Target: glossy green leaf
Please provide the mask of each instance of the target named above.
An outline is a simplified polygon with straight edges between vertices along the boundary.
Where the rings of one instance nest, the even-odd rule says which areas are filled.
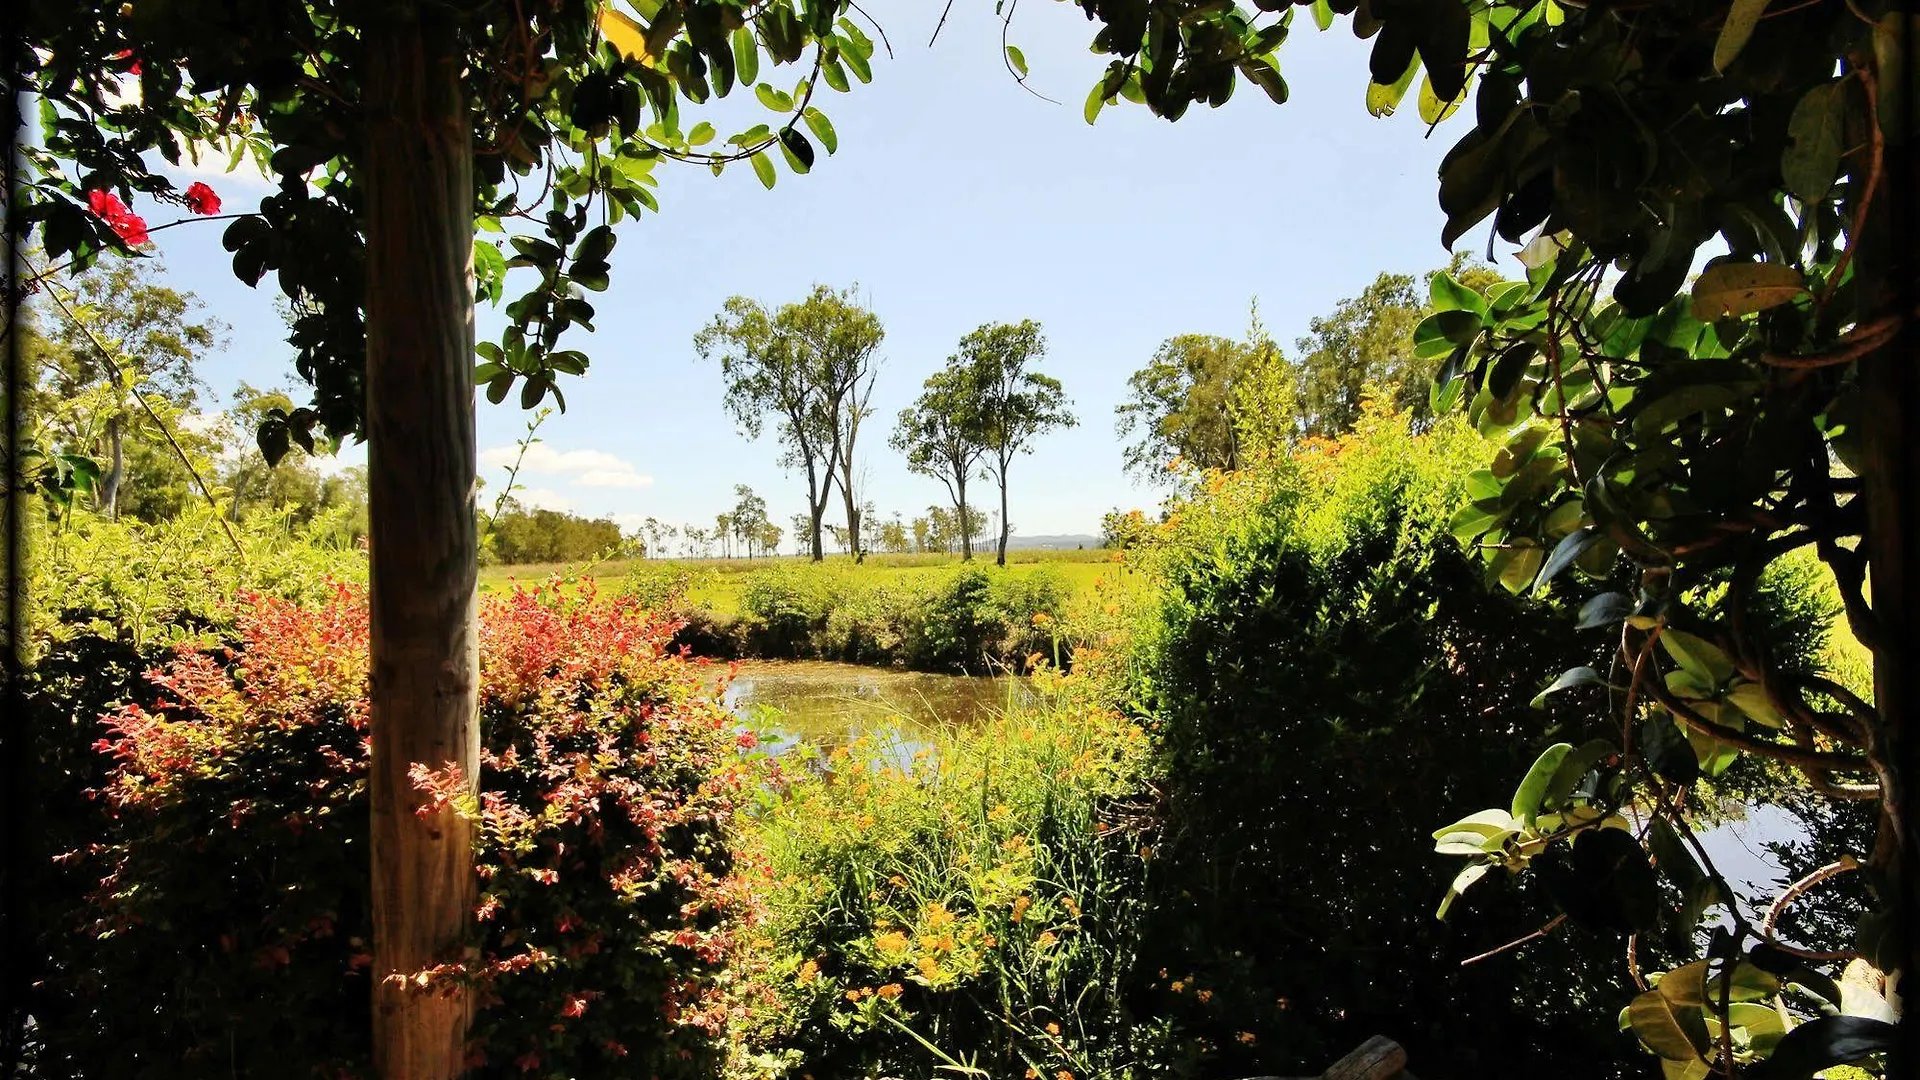
[[[1775,263],[1724,262],[1708,268],[1696,281],[1692,290],[1692,313],[1695,318],[1705,321],[1760,312],[1792,301],[1808,294],[1803,275],[1793,267]]]
[[[1574,747],[1567,743],[1556,743],[1546,749],[1531,766],[1516,789],[1511,806],[1512,816],[1531,826],[1542,809],[1546,793],[1555,775]]]
[[[1565,690],[1581,686],[1598,685],[1605,685],[1605,679],[1592,667],[1582,666],[1573,668],[1561,674],[1535,696],[1529,704],[1534,708],[1543,708],[1548,697]]]
[[[1020,78],[1024,79],[1028,73],[1027,63],[1021,50],[1017,46],[1007,45],[1005,49],[1006,58],[1009,65]]]
[[[1083,117],[1090,126],[1094,123],[1105,103],[1103,92],[1104,87],[1102,83],[1096,83],[1090,91],[1083,107]]]
[[[809,129],[826,149],[830,155],[837,151],[837,136],[828,118],[817,108],[809,107],[803,112],[803,119]]]
[[[1486,875],[1493,868],[1488,863],[1476,863],[1461,870],[1454,878],[1440,904],[1436,913],[1438,919],[1444,920],[1453,903],[1470,887]]]
[[[765,188],[772,189],[776,181],[776,172],[769,155],[764,151],[753,154],[750,160],[754,172]]]
[[[1718,647],[1697,636],[1670,627],[1662,631],[1659,640],[1664,650],[1681,668],[1711,691],[1725,683],[1734,673],[1733,663]]]
[[[751,26],[741,26],[733,31],[730,37],[730,43],[733,54],[736,80],[742,84],[751,84],[757,82],[759,54],[759,47]]]
[[[1844,83],[1828,82],[1814,87],[1801,97],[1789,120],[1787,130],[1789,142],[1781,156],[1781,173],[1787,189],[1804,202],[1814,202],[1826,196],[1837,177],[1843,152],[1846,102]]]

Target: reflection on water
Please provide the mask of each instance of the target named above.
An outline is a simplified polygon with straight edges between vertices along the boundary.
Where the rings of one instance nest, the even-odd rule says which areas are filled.
[[[920,748],[932,729],[946,725],[969,725],[1016,701],[1027,692],[1023,681],[1009,676],[962,676],[903,671],[823,661],[755,661],[742,662],[723,699],[726,706],[767,737],[768,748],[776,753],[802,743],[829,750],[875,728],[896,727],[907,755]]]

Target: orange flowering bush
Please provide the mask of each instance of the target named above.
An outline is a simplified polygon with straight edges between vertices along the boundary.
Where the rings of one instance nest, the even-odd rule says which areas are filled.
[[[75,1008],[65,1029],[45,1032],[48,1053],[93,1076],[356,1076],[368,1074],[369,979],[366,602],[362,590],[342,584],[319,606],[255,597],[243,603],[228,648],[183,651],[150,675],[152,694],[111,714],[97,749],[114,761],[99,798],[107,813],[99,841],[64,858],[99,872],[69,983]],[[414,779],[428,798],[452,800],[476,821],[478,900],[470,949],[410,978],[427,994],[450,979],[476,984],[479,1004],[468,1061],[474,1076],[697,1075],[709,1072],[727,1019],[721,985],[740,925],[752,914],[728,845],[736,801],[751,778],[736,723],[713,699],[712,671],[667,653],[673,624],[588,588],[515,591],[482,609],[481,772],[477,801],[453,775],[419,772]]]

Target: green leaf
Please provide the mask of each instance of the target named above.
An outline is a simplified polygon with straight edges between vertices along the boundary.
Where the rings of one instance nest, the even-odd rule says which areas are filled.
[[[1105,103],[1105,98],[1103,94],[1104,82],[1095,84],[1090,91],[1083,107],[1083,117],[1090,126],[1094,123]]]
[[[1711,691],[1725,683],[1734,673],[1734,666],[1722,650],[1701,638],[1685,632],[1668,628],[1662,631],[1659,639],[1663,648],[1682,669]]]
[[[1709,268],[1695,281],[1692,292],[1692,313],[1695,318],[1710,322],[1722,318],[1757,313],[1792,301],[1808,294],[1802,273],[1791,266],[1775,263],[1724,262]]]
[[[1467,832],[1488,836],[1500,836],[1511,835],[1518,831],[1518,823],[1510,813],[1496,809],[1489,809],[1477,813],[1436,831],[1432,834],[1434,839],[1439,840],[1451,834]]]
[[[803,112],[803,120],[830,155],[837,151],[837,135],[827,117],[818,109],[810,106]]]
[[[1334,19],[1334,13],[1328,0],[1313,0],[1311,11],[1312,16],[1317,28],[1324,32],[1331,27]]]
[[[1843,151],[1845,119],[1845,88],[1841,82],[1829,82],[1811,88],[1796,105],[1788,123],[1788,144],[1781,156],[1781,173],[1787,189],[1803,202],[1811,203],[1824,198],[1831,189],[1837,176]]]
[[[689,132],[686,138],[689,146],[698,147],[712,141],[716,134],[714,126],[706,121],[699,121]]]
[[[1771,1057],[1755,1066],[1749,1074],[1752,1080],[1807,1080],[1823,1069],[1860,1060],[1872,1054],[1892,1051],[1896,1045],[1897,1027],[1880,1020],[1851,1016],[1825,1016],[1801,1025],[1788,1032],[1775,1048]]]
[[[1445,271],[1438,271],[1429,278],[1429,289],[1433,307],[1438,311],[1458,310],[1471,312],[1484,322],[1489,312],[1487,301],[1480,293],[1456,280]]]
[[[753,155],[750,159],[753,170],[765,188],[771,189],[775,186],[776,174],[775,168],[768,154],[764,150]]]
[[[1575,562],[1586,550],[1602,538],[1603,534],[1595,528],[1585,527],[1568,534],[1556,545],[1551,555],[1542,566],[1532,588],[1538,589],[1544,587],[1549,581]]]
[[[1021,50],[1017,46],[1007,45],[1005,49],[1006,58],[1010,66],[1020,78],[1024,79],[1028,73],[1027,63]]]
[[[810,170],[815,159],[815,151],[805,136],[789,127],[781,130],[779,134],[779,140],[784,155],[789,165],[796,173],[805,174]]]
[[[759,49],[751,26],[741,26],[733,31],[730,40],[733,53],[737,80],[743,84],[753,83],[757,80]]]
[[[1660,981],[1660,985],[1635,997],[1627,1010],[1632,1031],[1646,1047],[1665,1060],[1684,1062],[1699,1060],[1710,1042],[1698,1001],[1689,1004],[1677,999],[1679,995],[1667,993],[1668,984],[1677,984],[1675,990],[1699,990],[1703,987],[1705,960],[1668,973]]]
[[[1484,328],[1480,315],[1470,310],[1442,310],[1427,316],[1415,328],[1413,342],[1416,358],[1431,359],[1447,355],[1457,347],[1473,342]]]
[[[1594,739],[1587,742],[1565,756],[1549,781],[1541,800],[1542,808],[1547,811],[1556,811],[1567,803],[1581,780],[1593,767],[1615,753],[1615,746],[1603,739]]]
[[[1544,797],[1559,768],[1574,748],[1569,743],[1556,743],[1546,749],[1534,762],[1515,791],[1511,806],[1511,814],[1530,827],[1543,809]]]
[[[1601,593],[1589,600],[1581,607],[1575,629],[1587,629],[1617,624],[1632,614],[1635,606],[1631,598],[1619,592]]]
[[[1463,869],[1455,876],[1437,910],[1436,917],[1441,920],[1445,919],[1451,906],[1467,889],[1486,875],[1493,868],[1489,863],[1476,863]]]
[[[1713,55],[1713,63],[1716,72],[1725,72],[1744,48],[1751,35],[1765,13],[1769,0],[1734,0],[1716,42]]]
[[[1733,687],[1724,695],[1725,699],[1749,719],[1766,727],[1781,729],[1785,719],[1761,684],[1743,681]]]
[[[1365,102],[1369,113],[1376,117],[1391,116],[1403,98],[1420,66],[1418,59],[1414,58],[1408,63],[1404,72],[1391,85],[1371,81],[1367,88]]]
[[[850,91],[850,84],[845,70],[837,58],[830,57],[822,61],[821,68],[823,79],[835,92],[846,93]]]
[[[783,113],[790,111],[793,103],[790,95],[773,87],[766,83],[760,83],[755,88],[755,94],[761,104],[770,110]]]
[[[846,66],[862,84],[871,83],[872,75],[869,59],[870,47],[865,51],[855,48],[842,48],[841,58]]]
[[[1591,685],[1605,685],[1605,679],[1592,667],[1582,666],[1573,668],[1563,673],[1534,697],[1530,703],[1533,708],[1542,708],[1549,696],[1570,688]]]
[[[1452,116],[1467,99],[1467,95],[1465,91],[1450,101],[1441,101],[1432,89],[1430,77],[1423,77],[1418,97],[1418,110],[1422,120],[1429,125],[1437,125]]]

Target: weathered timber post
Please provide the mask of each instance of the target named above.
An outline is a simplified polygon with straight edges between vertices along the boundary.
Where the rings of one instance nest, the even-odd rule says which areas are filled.
[[[1414,1080],[1411,1074],[1406,1072],[1407,1054],[1399,1044],[1383,1036],[1374,1036],[1335,1063],[1317,1078],[1296,1078],[1296,1080]],[[1287,1080],[1279,1077],[1256,1077],[1249,1080]]]
[[[461,41],[451,13],[434,3],[395,3],[365,35],[365,139],[360,164],[366,187],[367,257],[367,424],[369,447],[371,610],[371,842],[375,975],[373,1030],[375,1066],[385,1080],[448,1080],[462,1073],[472,1001],[464,990],[422,993],[395,977],[460,957],[476,888],[468,827],[451,809],[420,813],[423,801],[408,776],[414,766],[458,766],[470,786],[477,777],[477,543],[472,503],[476,464],[473,400],[472,183],[469,119],[463,96]]]

